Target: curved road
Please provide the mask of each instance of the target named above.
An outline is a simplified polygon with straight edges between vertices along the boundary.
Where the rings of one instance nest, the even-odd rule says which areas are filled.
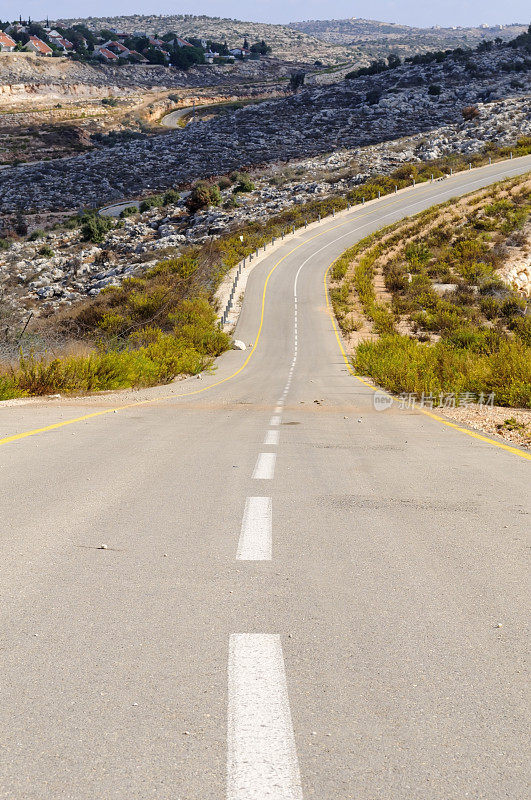
[[[179,120],[187,116],[192,114],[194,109],[192,105],[190,105],[170,112],[160,119],[160,125],[169,128],[179,128]],[[229,103],[231,101],[223,101],[219,103],[196,104],[195,109],[197,111],[209,108],[214,108],[220,105]]]
[[[531,156],[408,190],[327,222],[286,242],[252,270],[236,335],[254,348],[224,354],[214,374],[134,393],[3,406],[0,457],[2,463],[0,596],[2,650],[0,797],[12,800],[152,800],[446,800],[526,798],[523,562],[522,553],[529,522],[529,466],[527,454],[413,410],[374,410],[372,389],[348,374],[327,306],[323,277],[333,258],[370,231],[450,197],[531,168]]]

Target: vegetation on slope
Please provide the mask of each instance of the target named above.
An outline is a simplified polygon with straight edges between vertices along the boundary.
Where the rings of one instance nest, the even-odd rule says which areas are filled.
[[[531,318],[526,315],[526,299],[505,285],[495,274],[507,256],[507,246],[524,242],[522,231],[531,211],[531,193],[529,178],[518,178],[471,196],[454,211],[455,201],[420,214],[411,221],[401,222],[365,239],[338,259],[332,270],[331,298],[338,321],[346,332],[353,295],[379,338],[358,344],[353,360],[356,370],[373,378],[376,383],[393,392],[437,397],[442,393],[457,396],[467,392],[477,396],[494,394],[498,405],[531,407]],[[374,283],[377,268],[384,277],[387,297],[377,299]],[[440,291],[441,284],[447,284],[447,291]]]

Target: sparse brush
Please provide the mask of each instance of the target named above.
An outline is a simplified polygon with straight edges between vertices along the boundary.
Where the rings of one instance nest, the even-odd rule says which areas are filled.
[[[502,341],[494,354],[477,353],[463,348],[455,348],[443,341],[432,344],[423,343],[404,336],[386,336],[374,342],[364,342],[358,346],[354,358],[355,369],[361,374],[371,376],[378,385],[396,393],[431,394],[472,392],[477,395],[494,393],[496,405],[531,407],[531,348],[518,341]]]

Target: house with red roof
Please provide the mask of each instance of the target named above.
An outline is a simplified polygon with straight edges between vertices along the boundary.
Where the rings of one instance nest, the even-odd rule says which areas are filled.
[[[59,37],[52,40],[54,45],[60,50],[64,52],[70,51],[74,49],[73,43],[63,37]]]
[[[129,56],[131,56],[136,62],[141,63],[149,63],[148,61],[142,54],[135,50],[130,50],[129,52]]]
[[[115,40],[109,40],[99,47],[101,47],[110,50],[116,54],[116,55],[126,57],[131,51],[120,42]]]
[[[108,63],[113,63],[119,61],[119,57],[114,53],[110,50],[102,46],[97,49],[95,56],[103,60]]]
[[[52,56],[53,51],[46,43],[36,36],[31,35],[27,43],[23,49],[41,56]]]
[[[16,47],[16,42],[6,33],[0,30],[0,52],[13,52]]]

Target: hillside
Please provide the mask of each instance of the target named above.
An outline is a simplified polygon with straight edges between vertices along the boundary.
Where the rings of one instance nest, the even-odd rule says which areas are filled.
[[[231,47],[241,46],[246,37],[250,43],[265,40],[271,48],[274,57],[289,61],[312,63],[317,59],[330,64],[352,59],[355,54],[352,49],[339,44],[326,42],[319,38],[283,25],[278,25],[204,16],[182,15],[132,15],[126,16],[81,18],[56,20],[56,24],[68,26],[84,22],[92,30],[110,28],[129,33],[144,32],[150,35],[173,31],[184,37],[204,38],[226,43]]]
[[[357,59],[361,61],[385,55],[392,51],[403,57],[432,50],[451,49],[458,47],[475,47],[479,42],[498,38],[507,41],[524,32],[527,25],[517,24],[494,27],[446,28],[421,28],[358,18],[339,20],[311,20],[278,25],[204,16],[182,15],[130,15],[126,16],[82,18],[56,20],[57,24],[69,25],[83,23],[93,30],[111,28],[129,33],[142,32],[162,35],[169,31],[174,31],[185,37],[194,37],[225,41],[231,46],[241,45],[245,37],[250,41],[264,40],[272,47],[272,56],[289,61],[312,63],[317,60],[330,64]]]
[[[403,57],[432,50],[442,50],[460,47],[475,47],[479,42],[498,38],[507,41],[526,31],[526,25],[518,24],[492,27],[458,28],[420,28],[359,18],[351,18],[340,20],[313,20],[290,23],[290,27],[328,43],[352,48],[369,57],[385,56],[392,51]]]
[[[478,104],[477,118],[468,123],[467,135],[473,137],[479,129],[492,140],[500,141],[499,127],[512,141],[527,133],[529,128],[527,86],[531,60],[526,48],[500,47],[487,52],[474,53],[465,59],[456,54],[439,63],[406,64],[379,74],[363,76],[324,87],[309,88],[295,96],[229,112],[208,122],[194,125],[165,136],[130,142],[63,160],[13,168],[0,176],[0,210],[9,213],[23,205],[27,209],[70,209],[89,204],[100,205],[144,192],[190,183],[199,178],[222,174],[249,166],[303,158],[344,148],[353,148],[429,131],[444,125],[463,126],[463,109]],[[514,97],[511,109],[498,108],[496,101]]]
[[[428,210],[368,237],[346,252],[331,269],[331,297],[337,318],[348,343],[358,374],[370,376],[377,384],[427,408],[441,408],[444,413],[460,412],[459,419],[471,422],[461,412],[482,397],[482,404],[505,406],[531,408],[531,320],[526,314],[526,304],[531,294],[530,242],[531,182],[527,174]],[[494,421],[489,413],[490,432],[495,433]],[[531,445],[528,431],[523,444]]]

